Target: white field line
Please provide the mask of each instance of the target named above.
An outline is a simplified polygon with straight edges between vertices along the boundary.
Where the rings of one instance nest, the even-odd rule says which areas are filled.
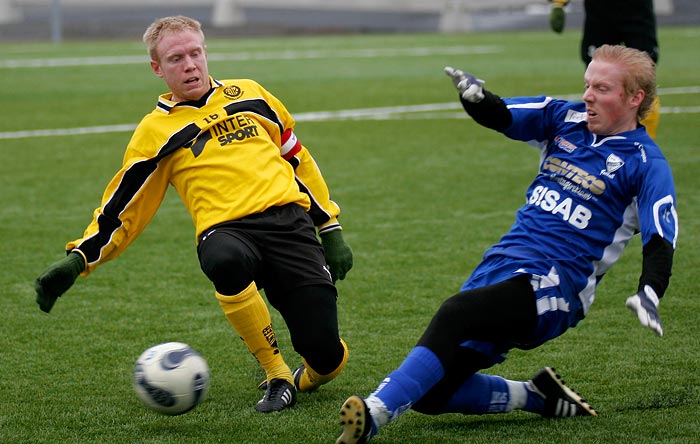
[[[461,119],[469,117],[462,110],[461,103],[455,102],[404,106],[328,111],[309,112],[295,114],[294,117],[297,122],[315,122],[353,120],[387,120],[430,119],[434,118],[445,119]],[[136,128],[136,124],[118,124],[112,125],[71,128],[0,132],[0,139],[15,139],[37,137],[44,137],[95,134],[132,131]],[[684,94],[700,94],[700,86],[661,89],[658,91],[660,96]],[[685,107],[661,107],[660,114],[691,114],[700,113],[700,106],[689,106]],[[556,96],[563,99],[572,100],[580,99],[580,95]]]
[[[437,55],[467,55],[500,53],[504,49],[499,46],[448,46],[442,47],[386,48],[382,49],[312,50],[268,52],[246,52],[214,53],[208,54],[209,62],[228,61],[277,60],[294,60],[317,59],[351,58],[423,57]],[[17,59],[0,61],[0,68],[36,68],[109,65],[148,64],[149,59],[145,56],[116,56],[94,57],[55,58],[45,59]]]

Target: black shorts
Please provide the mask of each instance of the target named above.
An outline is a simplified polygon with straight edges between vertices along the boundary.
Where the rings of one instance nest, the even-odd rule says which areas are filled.
[[[268,299],[273,298],[275,294],[284,294],[296,288],[308,285],[333,285],[326,261],[323,249],[317,237],[315,227],[310,217],[303,208],[295,204],[290,204],[283,206],[270,208],[261,213],[217,225],[206,230],[200,237],[197,250],[201,268],[220,294],[230,296],[240,293],[254,280],[259,288],[264,288]]]
[[[586,65],[590,64],[593,49],[606,44],[616,45],[620,44],[649,53],[654,62],[658,62],[659,52],[657,36],[656,21],[652,0],[586,0],[584,4],[585,16],[583,35],[581,43],[581,57]]]

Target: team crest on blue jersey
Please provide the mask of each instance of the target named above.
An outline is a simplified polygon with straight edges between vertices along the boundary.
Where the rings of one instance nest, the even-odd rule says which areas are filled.
[[[612,178],[614,177],[614,173],[618,170],[624,165],[624,161],[621,158],[614,154],[610,154],[606,160],[606,169],[600,173],[606,176]]]
[[[235,85],[230,85],[232,86],[227,86],[223,91],[225,96],[230,99],[233,100],[240,98],[242,96],[243,92],[241,88]]]

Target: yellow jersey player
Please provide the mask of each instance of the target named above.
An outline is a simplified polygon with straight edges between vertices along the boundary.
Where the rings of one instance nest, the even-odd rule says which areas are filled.
[[[342,237],[338,205],[331,199],[325,180],[310,153],[294,133],[295,121],[282,103],[255,81],[244,79],[218,80],[209,75],[205,39],[200,23],[186,16],[159,18],[143,34],[153,72],[164,80],[171,92],[159,96],[156,108],[139,123],[126,149],[122,166],[105,189],[102,201],[81,237],[66,244],[67,256],[47,268],[35,281],[36,299],[42,311],[50,312],[57,298],[72,286],[79,275],[86,276],[100,265],[120,255],[147,226],[171,185],[175,188],[193,219],[200,267],[213,284],[216,297],[227,319],[266,372],[266,392],[255,408],[261,412],[280,411],[295,404],[297,391],[310,391],[338,376],[347,361],[348,350],[338,333],[335,280],[344,278],[354,262],[351,250]],[[304,362],[292,373],[280,353],[266,303],[259,292],[263,287],[270,304],[281,313],[289,329],[292,343]]]

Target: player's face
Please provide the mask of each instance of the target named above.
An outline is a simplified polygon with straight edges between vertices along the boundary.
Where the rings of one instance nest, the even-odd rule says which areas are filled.
[[[203,36],[195,31],[182,31],[165,34],[156,47],[159,60],[151,60],[151,66],[155,73],[165,81],[173,94],[172,101],[179,102],[189,100],[196,100],[202,97],[211,87],[209,77],[205,46]]]
[[[618,64],[594,60],[589,65],[584,76],[585,84],[585,91],[583,95],[583,100],[586,105],[588,128],[591,132],[600,135],[613,135],[633,130],[637,127],[637,110],[644,96],[643,91],[639,91],[632,96],[628,96],[624,88],[624,68]]]

